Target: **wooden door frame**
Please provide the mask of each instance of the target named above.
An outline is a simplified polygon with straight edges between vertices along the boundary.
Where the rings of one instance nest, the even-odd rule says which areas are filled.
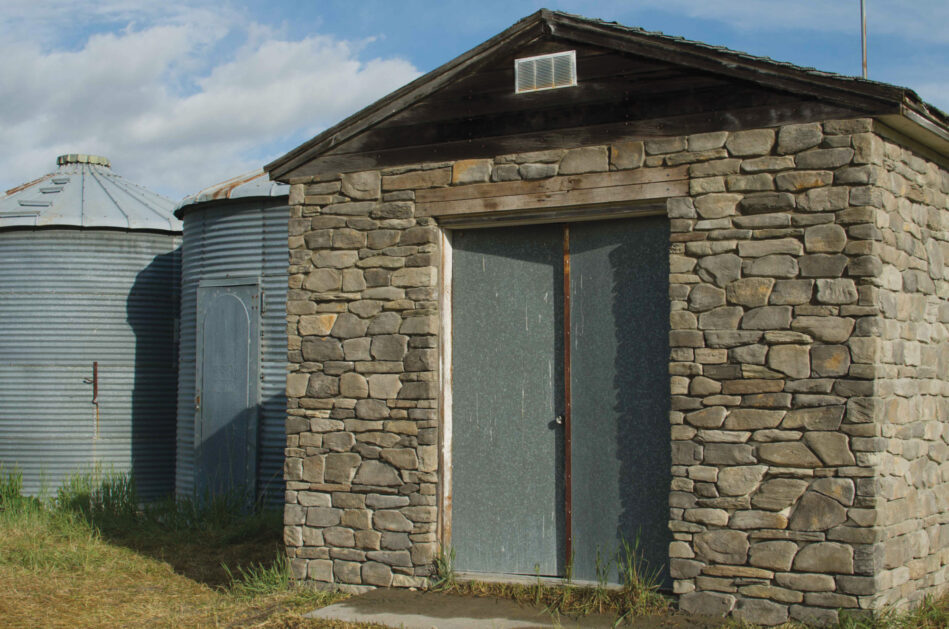
[[[439,379],[438,470],[437,493],[438,515],[436,525],[436,538],[443,552],[447,553],[452,541],[453,474],[452,451],[452,389],[453,385],[452,362],[452,284],[453,280],[452,265],[453,254],[452,233],[454,229],[471,229],[556,223],[567,224],[571,223],[652,216],[668,216],[666,205],[667,199],[653,199],[647,202],[628,202],[617,207],[598,207],[572,206],[539,213],[532,207],[522,212],[511,212],[444,217],[438,224],[440,258],[438,271],[439,279]],[[567,543],[568,559],[571,550]],[[569,368],[564,373],[569,378]]]

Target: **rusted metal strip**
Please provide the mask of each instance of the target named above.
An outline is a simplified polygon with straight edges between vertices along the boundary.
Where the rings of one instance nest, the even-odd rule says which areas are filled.
[[[571,359],[570,278],[570,238],[569,223],[563,223],[563,301],[564,385],[564,497],[565,519],[565,567],[569,566],[572,560],[572,499],[571,434],[571,373],[570,369]]]

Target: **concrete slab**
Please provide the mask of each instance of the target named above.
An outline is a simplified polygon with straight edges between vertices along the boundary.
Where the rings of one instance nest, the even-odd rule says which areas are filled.
[[[357,623],[371,623],[399,629],[469,629],[473,627],[496,629],[525,629],[558,627],[567,628],[589,628],[612,627],[616,617],[609,615],[592,615],[575,618],[563,617],[555,618],[541,606],[522,605],[510,600],[395,589],[378,589],[305,614],[307,618],[328,619]],[[620,626],[647,629],[686,629],[719,627],[722,619],[700,618],[676,614],[643,618]]]

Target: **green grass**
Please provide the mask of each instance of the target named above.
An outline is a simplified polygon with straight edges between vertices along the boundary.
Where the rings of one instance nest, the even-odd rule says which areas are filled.
[[[591,586],[573,584],[568,576],[559,586],[538,581],[534,584],[463,581],[456,580],[453,563],[455,555],[453,549],[442,549],[435,561],[435,572],[431,580],[432,588],[438,591],[464,595],[506,598],[522,603],[542,606],[553,616],[584,616],[592,614],[608,614],[614,616],[617,624],[645,616],[660,615],[672,611],[672,601],[658,592],[658,574],[646,570],[637,543],[625,545],[614,558],[597,559],[597,585]],[[621,579],[621,587],[607,587],[608,578],[615,566]]]

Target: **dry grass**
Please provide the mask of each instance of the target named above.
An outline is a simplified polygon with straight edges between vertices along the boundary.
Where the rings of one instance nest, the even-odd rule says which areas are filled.
[[[302,614],[340,599],[341,595],[291,587],[288,568],[279,542],[282,530],[279,514],[230,512],[224,508],[196,514],[192,505],[159,504],[158,511],[144,514],[118,501],[104,508],[94,491],[88,496],[76,487],[94,485],[104,479],[80,478],[71,489],[46,502],[20,497],[17,476],[0,472],[0,627],[242,627],[281,628],[326,627],[355,628],[369,625],[333,624],[303,618]],[[126,500],[135,500],[131,487]]]

